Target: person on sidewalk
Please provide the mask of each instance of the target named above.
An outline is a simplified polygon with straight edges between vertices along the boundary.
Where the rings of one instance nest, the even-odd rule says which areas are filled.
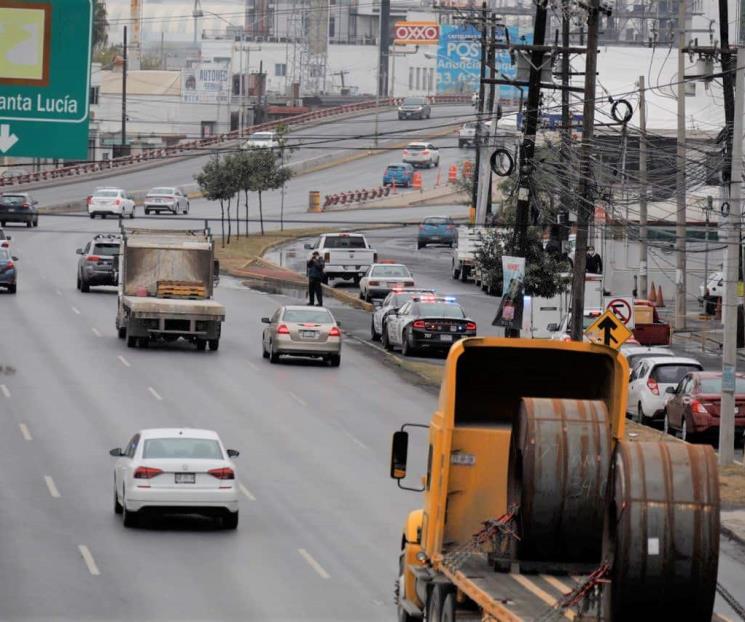
[[[318,306],[323,306],[323,298],[322,285],[324,278],[325,263],[318,251],[314,251],[307,263],[307,272],[309,283],[308,287],[309,295],[309,305],[313,307],[316,297],[318,301]]]
[[[586,267],[586,272],[592,274],[602,274],[603,268],[602,259],[600,255],[595,251],[594,247],[589,246],[587,250]]]

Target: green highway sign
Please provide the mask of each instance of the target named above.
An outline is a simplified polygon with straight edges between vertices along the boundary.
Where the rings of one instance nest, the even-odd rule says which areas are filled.
[[[70,159],[88,159],[89,95],[93,0],[0,0],[0,156],[17,156]]]

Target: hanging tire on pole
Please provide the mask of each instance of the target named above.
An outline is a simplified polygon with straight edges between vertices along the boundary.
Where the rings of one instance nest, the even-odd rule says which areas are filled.
[[[511,443],[508,480],[508,508],[518,507],[517,523],[520,539],[514,554],[519,561],[552,564],[598,564],[601,554],[606,488],[611,456],[611,424],[606,405],[602,401],[538,398],[523,398],[514,426]]]
[[[717,461],[713,449],[709,446],[672,442],[635,442],[619,441],[615,452],[609,483],[609,492],[603,540],[603,558],[610,566],[610,583],[603,588],[603,620],[614,622],[638,619],[664,619],[691,622],[709,622],[712,618],[716,589],[719,547],[719,515],[720,505]]]

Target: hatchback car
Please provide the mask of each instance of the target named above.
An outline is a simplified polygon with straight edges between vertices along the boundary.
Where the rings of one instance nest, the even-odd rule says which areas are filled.
[[[120,236],[115,234],[98,234],[82,248],[77,249],[76,253],[81,256],[78,262],[77,277],[77,289],[84,293],[90,292],[90,286],[118,286],[119,260],[121,241]]]
[[[719,429],[722,383],[722,372],[694,372],[686,375],[677,386],[666,389],[669,396],[665,409],[663,430],[667,433],[679,434],[682,439],[693,442],[705,436],[715,437]],[[735,438],[741,441],[745,430],[745,374],[739,372],[736,376],[735,391]]]
[[[103,218],[109,215],[134,218],[135,212],[135,203],[133,198],[120,188],[98,188],[87,200],[87,206],[89,215],[92,220],[97,215]]]
[[[414,170],[413,165],[401,162],[388,165],[383,176],[383,186],[389,186],[394,185],[400,187],[410,187],[412,184]]]
[[[399,308],[416,296],[426,295],[431,296],[435,296],[435,290],[429,289],[403,288],[405,289],[391,291],[382,302],[380,306],[375,309],[371,318],[371,339],[374,341],[379,341],[383,332],[386,330],[386,323],[389,316],[399,310]]]
[[[165,211],[176,215],[189,213],[190,205],[188,198],[182,189],[178,187],[157,187],[150,190],[147,194],[144,200],[144,212],[146,215],[152,212],[159,213]]]
[[[439,148],[431,143],[415,142],[408,145],[404,149],[402,155],[403,162],[408,163],[415,167],[423,167],[430,168],[439,166],[440,158]]]
[[[668,388],[675,387],[686,374],[696,371],[703,371],[703,366],[693,358],[671,356],[644,358],[633,370],[628,387],[627,409],[638,422],[646,424],[662,423],[664,419],[665,402],[668,396],[666,392]]]
[[[426,98],[420,97],[406,97],[398,108],[398,116],[399,120],[406,119],[429,119],[431,116],[431,108]]]
[[[440,216],[432,216],[424,219],[419,226],[417,237],[417,248],[420,249],[430,244],[445,244],[452,248],[457,239],[457,228],[452,218]]]
[[[8,249],[0,248],[0,286],[6,289],[10,294],[15,294],[17,290],[17,269],[15,263],[19,259],[16,257],[11,255]]]
[[[360,281],[360,292],[359,297],[369,303],[373,298],[381,298],[385,296],[392,290],[407,287],[415,287],[415,282],[413,276],[407,267],[403,264],[379,263],[370,266],[365,274]]]
[[[630,376],[638,365],[644,360],[649,358],[670,357],[676,356],[674,352],[668,348],[664,347],[660,347],[635,345],[628,345],[628,340],[621,348],[621,352],[625,355],[628,365]]]
[[[237,486],[235,466],[231,459],[240,455],[237,450],[225,449],[217,433],[207,430],[179,428],[145,429],[135,434],[124,449],[112,449],[109,453],[117,459],[114,469],[113,505],[115,513],[122,514],[125,528],[136,526],[143,512],[198,514],[220,517],[224,528],[237,529],[239,517],[239,494]]]
[[[272,363],[278,363],[281,355],[289,355],[320,358],[333,367],[339,367],[341,359],[341,332],[338,324],[329,310],[322,307],[294,306],[282,306],[270,317],[263,317],[261,321],[266,324],[262,338],[262,355]]]
[[[28,193],[5,193],[0,195],[0,226],[5,227],[7,222],[20,223],[26,224],[29,228],[38,226],[39,215],[38,210],[38,202]]]

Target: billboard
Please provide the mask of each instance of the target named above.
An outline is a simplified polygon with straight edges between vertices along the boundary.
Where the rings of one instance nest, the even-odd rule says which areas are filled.
[[[468,25],[459,26],[441,25],[437,61],[437,94],[445,95],[474,93],[479,90],[481,50],[480,33],[474,26]],[[496,66],[499,74],[508,79],[514,79],[516,75],[516,66],[512,65],[509,53],[505,50],[496,50]],[[518,27],[508,27],[510,41],[531,44],[532,34],[521,34]],[[499,87],[500,99],[520,100],[520,90],[511,86],[503,85]],[[505,38],[504,28],[498,32],[498,41]]]
[[[182,70],[182,101],[189,103],[219,103],[228,102],[231,85],[231,78],[228,63],[203,62]]]
[[[439,38],[439,25],[435,22],[416,22],[400,21],[395,23],[394,34],[394,44],[399,45],[437,45]]]

